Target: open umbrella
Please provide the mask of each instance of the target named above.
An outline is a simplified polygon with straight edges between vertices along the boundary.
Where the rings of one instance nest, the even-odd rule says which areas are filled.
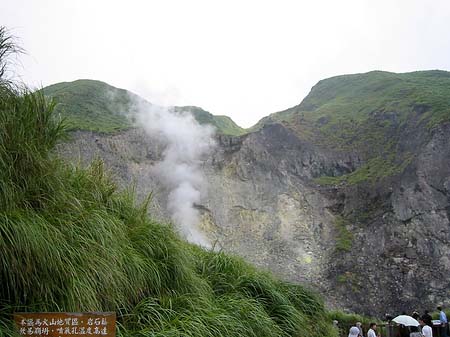
[[[401,324],[405,326],[415,326],[415,327],[419,326],[419,322],[417,320],[410,316],[406,315],[399,315],[393,319],[393,321],[399,324]]]

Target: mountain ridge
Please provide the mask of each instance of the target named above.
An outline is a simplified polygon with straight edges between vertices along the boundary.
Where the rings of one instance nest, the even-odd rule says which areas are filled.
[[[442,70],[431,70],[417,71],[402,73],[388,72],[379,70],[362,73],[339,75],[320,80],[314,85],[307,96],[297,105],[271,114],[263,118],[254,125],[251,129],[257,129],[262,125],[272,120],[280,122],[289,120],[293,113],[297,113],[309,111],[316,111],[318,107],[315,102],[320,94],[327,94],[327,97],[321,97],[321,99],[334,99],[332,92],[338,91],[343,89],[342,83],[336,86],[336,82],[353,82],[350,84],[355,85],[355,80],[361,82],[360,84],[370,85],[372,83],[364,83],[361,79],[372,77],[372,78],[376,76],[379,79],[391,81],[395,79],[419,83],[424,80],[430,79],[443,79],[450,80],[450,72]],[[371,89],[378,90],[383,88],[371,88]],[[444,83],[448,86],[448,82]]]
[[[74,129],[104,132],[116,132],[120,130],[124,130],[134,126],[132,119],[128,118],[132,113],[134,102],[140,102],[143,104],[151,105],[153,104],[134,93],[124,89],[117,88],[101,81],[86,79],[80,79],[70,82],[60,82],[44,87],[42,90],[44,94],[54,99],[57,102],[56,111],[66,118],[70,128]],[[178,112],[186,111],[191,113],[196,120],[201,124],[209,124],[215,127],[219,134],[240,135],[245,133],[244,129],[238,126],[232,119],[227,116],[216,116],[201,108],[193,106],[176,106],[171,108]]]

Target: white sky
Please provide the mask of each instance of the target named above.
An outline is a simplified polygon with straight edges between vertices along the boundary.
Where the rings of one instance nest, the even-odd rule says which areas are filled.
[[[266,115],[298,104],[318,80],[336,75],[379,70],[401,72],[430,69],[450,70],[450,0],[347,0],[271,1],[163,0],[159,1],[143,0],[114,1],[109,0],[0,0],[0,24],[9,27],[28,54],[21,58],[23,69],[18,70],[25,82],[35,87],[82,78],[96,79],[136,92],[154,103],[169,105],[197,105],[214,114],[228,115],[241,126],[249,127]]]

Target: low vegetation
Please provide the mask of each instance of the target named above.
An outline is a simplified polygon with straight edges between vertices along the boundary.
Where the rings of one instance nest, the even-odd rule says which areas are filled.
[[[371,159],[365,164],[351,173],[339,176],[322,176],[315,179],[315,182],[321,185],[338,185],[342,184],[355,185],[361,183],[369,183],[374,184],[386,177],[389,177],[401,173],[412,160],[412,156],[406,156],[402,163],[398,164],[394,162],[394,158],[391,155],[390,158],[385,158],[377,157]]]
[[[336,216],[335,221],[335,225],[337,233],[336,237],[336,241],[335,248],[337,252],[347,252],[351,250],[353,241],[353,235],[351,231],[347,228],[348,224],[348,222],[341,216]]]

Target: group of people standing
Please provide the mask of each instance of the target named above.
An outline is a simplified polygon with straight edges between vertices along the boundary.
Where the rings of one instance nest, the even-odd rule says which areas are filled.
[[[417,320],[421,324],[417,327],[413,326],[408,326],[408,327],[401,325],[396,335],[390,337],[433,337],[433,325],[432,317],[426,309],[422,317],[416,310],[411,316]],[[377,323],[370,323],[368,333],[367,331],[367,336],[364,335],[361,322],[358,322],[350,328],[348,336],[349,337],[381,337],[381,335],[377,330]],[[448,322],[447,317],[441,306],[437,307],[439,314],[439,322],[435,322],[435,328],[439,330],[437,335],[434,336],[435,337],[449,337],[447,333],[448,331]]]
[[[433,321],[431,316],[426,309],[424,313],[421,317],[418,312],[413,312],[412,317],[419,321],[421,327],[417,327],[417,331],[412,331],[409,335],[405,335],[405,337],[433,337]],[[447,317],[441,306],[438,306],[437,309],[439,312],[439,320],[440,324],[437,325],[436,328],[439,329],[438,336],[441,337],[448,337],[447,331],[448,329],[448,322]],[[398,337],[403,337],[402,335]]]
[[[351,327],[349,333],[348,337],[364,337],[363,333],[362,324],[358,321],[355,326]],[[375,323],[370,323],[368,332],[367,333],[367,337],[380,337],[380,336],[379,332],[377,335],[377,324]]]

